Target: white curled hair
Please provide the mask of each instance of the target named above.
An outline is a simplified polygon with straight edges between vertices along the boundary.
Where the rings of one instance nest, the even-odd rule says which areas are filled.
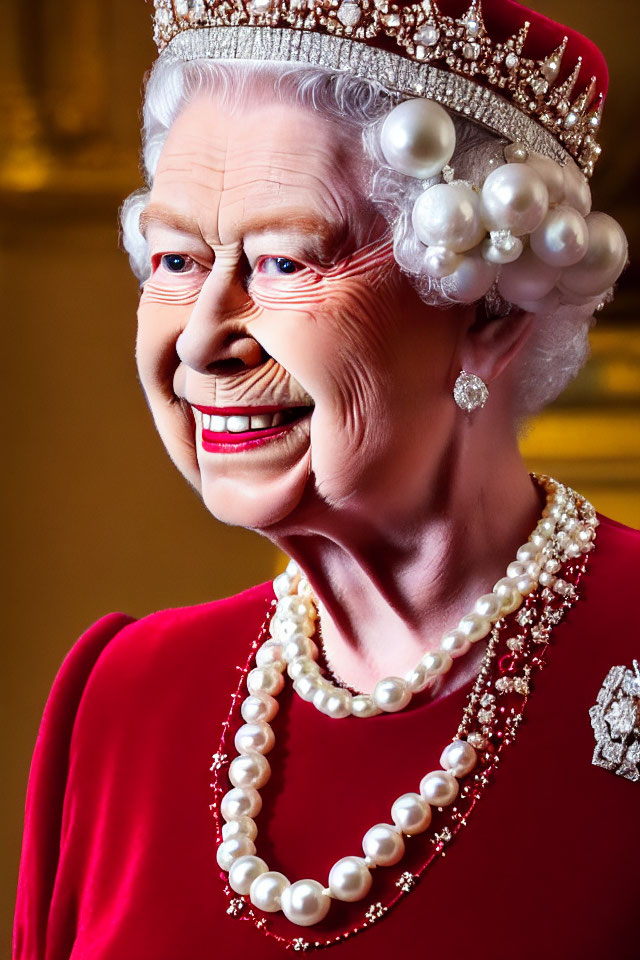
[[[420,181],[391,169],[379,153],[379,129],[383,120],[398,101],[398,96],[375,82],[321,67],[241,61],[214,61],[166,62],[157,60],[147,82],[143,112],[143,167],[147,186],[132,193],[124,202],[120,214],[122,242],[134,273],[143,284],[150,274],[150,253],[139,226],[140,216],[148,201],[159,158],[170,129],[183,106],[205,92],[214,91],[222,106],[233,112],[260,94],[266,98],[301,104],[348,126],[363,146],[371,165],[369,195],[393,231],[395,258],[426,304],[446,308],[454,305],[443,290],[442,282],[420,272],[421,253],[411,219],[413,204],[423,187]],[[579,371],[589,356],[588,332],[593,321],[593,303],[581,306],[556,305],[550,313],[536,313],[532,332],[516,361],[514,415],[522,419],[536,412],[556,398]],[[474,183],[483,182],[494,158],[501,154],[506,142],[473,122],[453,115],[456,132],[456,150],[450,162],[457,174]],[[487,317],[504,316],[515,309],[492,291],[477,304]]]

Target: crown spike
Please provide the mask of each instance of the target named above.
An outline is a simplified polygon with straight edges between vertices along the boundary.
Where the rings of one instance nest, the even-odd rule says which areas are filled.
[[[578,115],[582,115],[591,103],[595,95],[596,87],[596,77],[592,76],[588,85],[571,104],[571,110]]]
[[[529,35],[529,29],[531,25],[529,21],[526,19],[518,31],[505,42],[504,46],[507,47],[519,56],[520,55]]]
[[[543,75],[549,84],[553,84],[556,80],[559,74],[562,61],[568,42],[568,36],[565,35],[560,45],[544,60],[538,61],[538,65]]]
[[[569,103],[575,85],[582,67],[582,57],[579,57],[570,75],[558,86],[553,88],[550,96],[547,101],[549,106],[556,106],[562,103]]]
[[[487,33],[483,18],[481,6],[481,0],[473,0],[467,10],[460,19],[456,21],[456,25],[463,27],[468,37],[474,39],[487,36]]]
[[[604,94],[599,94],[595,104],[591,107],[586,116],[586,121],[588,128],[591,133],[595,133],[600,126],[602,116],[604,101]]]

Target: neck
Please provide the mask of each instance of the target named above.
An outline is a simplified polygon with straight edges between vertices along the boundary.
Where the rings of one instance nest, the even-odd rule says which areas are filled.
[[[382,676],[401,676],[414,666],[425,652],[438,646],[441,635],[456,626],[461,616],[472,611],[476,598],[492,589],[533,529],[541,511],[541,493],[532,482],[515,443],[507,450],[492,450],[490,461],[485,450],[472,470],[467,462],[462,470],[450,470],[444,482],[438,481],[438,491],[412,510],[410,515],[387,517],[378,510],[373,518],[365,511],[334,508],[322,512],[311,529],[274,538],[278,544],[305,571],[320,606],[320,622],[326,654],[333,671],[351,687],[369,693]],[[485,645],[478,644],[447,677],[447,693],[473,676]],[[492,466],[500,462],[499,472]]]

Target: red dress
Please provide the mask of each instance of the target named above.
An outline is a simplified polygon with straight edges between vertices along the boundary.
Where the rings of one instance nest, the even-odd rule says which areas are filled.
[[[137,622],[121,614],[108,615],[89,629],[64,660],[45,709],[30,774],[14,937],[14,960],[199,960],[284,957],[285,947],[239,916],[231,916],[216,862],[210,767],[237,679],[274,596],[268,583],[224,601],[156,613]],[[640,534],[603,519],[581,586],[582,597],[554,631],[545,667],[536,678],[524,721],[469,822],[398,906],[361,934],[330,948],[340,960],[387,958],[391,955],[506,960],[635,958],[639,957],[638,892],[640,785],[592,764],[594,737],[588,713],[610,668],[640,657],[636,593],[640,579]],[[372,823],[389,821],[390,804],[403,791],[415,791],[423,773],[438,766],[440,751],[459,725],[468,689],[401,712],[368,719],[330,720],[288,689],[280,697],[270,783],[262,791],[264,805],[259,817],[258,855],[291,878],[326,878],[329,866],[343,855],[359,853],[362,834]],[[293,927],[280,913],[270,924],[280,934],[312,941],[358,923],[367,905],[383,899],[389,881],[380,868],[366,902],[335,906],[320,928]],[[408,842],[428,845],[427,834]]]

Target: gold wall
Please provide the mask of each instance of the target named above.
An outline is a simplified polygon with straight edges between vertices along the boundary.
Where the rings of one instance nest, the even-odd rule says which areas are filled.
[[[84,627],[109,610],[123,610],[136,615],[229,594],[269,576],[278,560],[269,544],[255,535],[218,525],[205,511],[170,464],[155,434],[135,377],[133,347],[137,286],[117,245],[117,206],[136,185],[140,80],[153,59],[148,7],[140,0],[65,0],[63,18],[57,0],[44,0],[39,5],[5,4],[0,42],[0,167],[2,304],[5,347],[3,412],[9,453],[3,469],[6,542],[5,706],[3,750],[5,847],[2,852],[0,956],[7,956],[29,761],[45,698],[64,654]],[[640,327],[637,322],[638,274],[634,266],[626,274],[618,300],[603,313],[593,337],[594,357],[578,382],[528,430],[522,445],[531,465],[575,485],[604,512],[640,527]],[[607,4],[611,21],[603,22],[602,4],[569,0],[538,0],[536,7],[587,32],[602,46],[612,65],[612,90],[603,128],[604,154],[593,183],[597,206],[616,215],[639,250],[638,198],[632,179],[638,168],[638,144],[627,123],[639,70],[633,46],[634,4],[629,0]]]

